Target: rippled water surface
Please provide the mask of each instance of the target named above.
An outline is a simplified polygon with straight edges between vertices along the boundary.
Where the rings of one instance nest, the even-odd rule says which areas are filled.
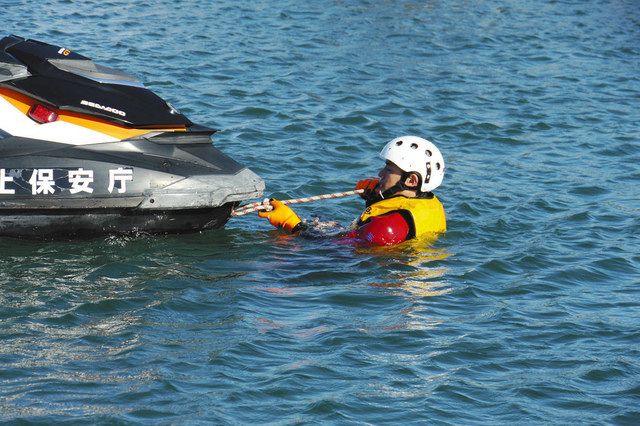
[[[2,1],[2,31],[61,45],[133,74],[195,121],[221,130],[214,139],[217,146],[261,175],[267,183],[267,195],[290,198],[351,189],[357,179],[375,174],[381,163],[376,154],[387,140],[403,134],[417,134],[433,140],[443,150],[448,166],[444,184],[436,191],[447,209],[449,232],[435,243],[406,244],[392,249],[365,249],[280,235],[253,215],[232,219],[224,229],[195,235],[103,239],[69,242],[0,241],[0,420],[42,423],[181,423],[498,424],[638,424],[640,420],[640,189],[640,7],[635,0],[573,1],[253,1]],[[363,207],[358,199],[346,198],[295,207],[299,215],[349,223]]]

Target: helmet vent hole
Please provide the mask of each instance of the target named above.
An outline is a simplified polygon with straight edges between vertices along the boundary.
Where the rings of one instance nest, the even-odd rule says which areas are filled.
[[[441,165],[440,163],[436,163],[436,167],[438,171],[439,170],[441,169]]]
[[[432,152],[430,150],[426,150],[425,153],[428,157],[431,157],[432,156]]]
[[[404,141],[400,140],[396,142],[396,146],[400,146],[404,143],[402,142]]]
[[[417,150],[418,146],[416,143],[412,143],[414,144],[411,144],[411,148],[415,150],[416,148]]]

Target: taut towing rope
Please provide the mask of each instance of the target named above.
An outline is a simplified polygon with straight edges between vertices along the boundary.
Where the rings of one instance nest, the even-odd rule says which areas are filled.
[[[326,194],[295,199],[281,200],[282,204],[292,204],[303,203],[322,200],[345,197],[360,194],[365,190],[361,189],[349,191],[329,194]],[[241,216],[259,210],[265,210],[270,211],[272,209],[267,198],[264,201],[251,203],[239,207],[231,212],[231,216]]]

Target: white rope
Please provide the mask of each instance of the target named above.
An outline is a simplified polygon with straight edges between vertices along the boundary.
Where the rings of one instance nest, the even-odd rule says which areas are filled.
[[[343,197],[360,194],[364,192],[363,188],[357,190],[313,196],[295,199],[281,200],[282,204],[295,204]],[[273,210],[268,198],[261,202],[256,202],[241,206],[231,212],[231,216],[241,216],[259,210],[266,210],[268,211]]]

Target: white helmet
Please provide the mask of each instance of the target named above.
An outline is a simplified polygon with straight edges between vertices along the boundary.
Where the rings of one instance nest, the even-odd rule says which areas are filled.
[[[425,139],[414,136],[403,136],[392,140],[381,150],[380,157],[385,160],[392,162],[405,172],[416,172],[421,178],[422,183],[420,190],[423,192],[430,192],[439,186],[442,182],[444,176],[445,166],[443,156],[437,147],[431,142]]]

